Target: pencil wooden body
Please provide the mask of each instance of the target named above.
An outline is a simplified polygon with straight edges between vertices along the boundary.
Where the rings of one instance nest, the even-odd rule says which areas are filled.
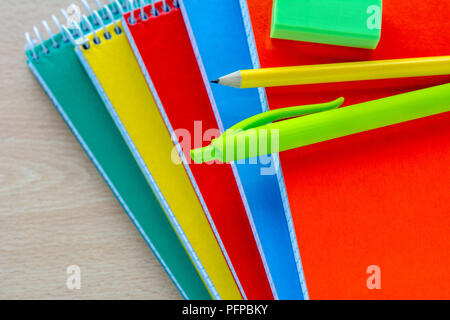
[[[310,84],[368,80],[397,78],[442,75],[450,74],[450,56],[419,58],[388,60],[370,61],[343,63],[286,67],[247,70],[243,70],[238,74],[234,73],[224,77],[220,78],[220,84],[243,88],[267,87]]]

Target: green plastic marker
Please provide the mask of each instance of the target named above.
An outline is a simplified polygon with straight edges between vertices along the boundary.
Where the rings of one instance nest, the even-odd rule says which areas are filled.
[[[450,111],[450,84],[442,85],[341,108],[344,99],[340,98],[330,103],[280,109],[263,113],[247,119],[235,125],[218,138],[213,140],[210,146],[202,148],[191,150],[192,159],[198,163],[214,160],[225,162],[235,161],[269,154],[292,149],[366,131],[433,115]],[[310,115],[298,117],[306,114]],[[283,121],[273,122],[279,120]]]

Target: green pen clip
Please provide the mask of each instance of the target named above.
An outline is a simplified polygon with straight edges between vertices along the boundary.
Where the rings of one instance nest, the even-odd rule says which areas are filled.
[[[202,148],[192,149],[191,152],[191,157],[195,163],[201,163],[221,159],[221,155],[218,154],[218,150],[215,146],[219,140],[225,141],[225,138],[235,135],[246,130],[253,129],[275,121],[284,120],[292,118],[325,111],[335,109],[341,106],[345,99],[341,97],[333,101],[325,103],[300,106],[290,107],[269,111],[248,118],[236,124],[227,130],[219,137],[212,140],[210,145]]]

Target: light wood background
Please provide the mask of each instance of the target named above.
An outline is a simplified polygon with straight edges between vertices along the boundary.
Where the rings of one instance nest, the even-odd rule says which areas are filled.
[[[134,226],[92,164],[27,67],[23,50],[25,42],[24,32],[32,30],[33,25],[38,25],[42,33],[46,34],[41,23],[44,18],[52,25],[51,14],[56,14],[62,20],[59,9],[68,7],[72,0],[1,0],[0,5],[0,71],[0,269],[0,299],[181,299],[180,295]],[[66,267],[77,264],[81,269],[81,290],[69,290],[66,286]]]

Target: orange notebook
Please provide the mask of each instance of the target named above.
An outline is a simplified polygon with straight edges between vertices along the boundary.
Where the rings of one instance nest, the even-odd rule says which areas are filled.
[[[310,299],[450,299],[450,112],[440,115],[380,129],[281,153],[281,160]],[[259,55],[262,67],[283,66],[383,59],[448,55],[450,39],[450,2],[439,0],[384,1],[382,35],[379,46],[375,51],[323,45],[270,38],[270,24],[272,0],[247,0]],[[449,82],[450,76],[270,88],[266,90],[270,108],[276,108],[323,102],[344,96],[348,105]],[[371,266],[379,266],[380,289],[371,289],[375,283]]]

